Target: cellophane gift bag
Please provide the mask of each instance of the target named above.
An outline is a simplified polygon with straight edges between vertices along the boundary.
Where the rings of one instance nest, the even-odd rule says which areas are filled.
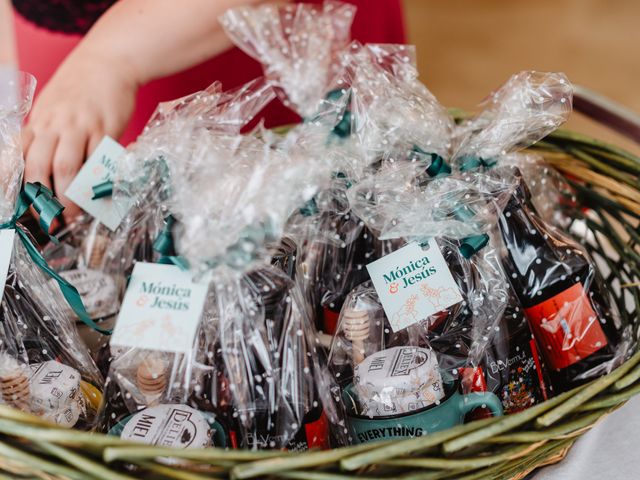
[[[520,304],[508,284],[500,259],[500,247],[495,230],[500,207],[486,208],[494,196],[500,197],[498,204],[504,206],[512,187],[508,181],[489,181],[488,177],[476,177],[472,174],[450,176],[452,169],[448,164],[456,144],[454,124],[444,110],[417,80],[409,61],[397,60],[385,69],[380,58],[397,59],[400,48],[361,46],[355,44],[350,55],[350,70],[353,83],[358,85],[353,101],[357,138],[367,153],[379,160],[374,173],[362,179],[349,191],[348,196],[353,211],[384,240],[393,239],[402,243],[411,238],[424,239],[435,235],[441,243],[453,242],[464,253],[457,259],[449,254],[445,259],[452,271],[470,260],[468,270],[481,277],[489,275],[501,285],[502,304],[493,311],[494,322],[475,321],[476,326],[485,323],[482,343],[474,343],[477,347],[468,364],[457,366],[464,392],[493,391],[500,397],[506,413],[517,411],[544,400],[548,394],[543,367],[536,344],[522,315]],[[464,343],[436,333],[441,343],[437,348],[447,351],[446,345],[460,345]],[[428,132],[421,132],[425,122],[435,125],[430,131],[440,133],[432,138]],[[473,295],[475,283],[463,281],[463,291]],[[393,134],[381,135],[370,133],[369,129],[376,133],[383,129]],[[400,109],[403,113],[394,117],[390,109]],[[415,118],[416,122],[403,122],[398,119]]]
[[[355,7],[339,2],[326,2],[321,5],[308,4],[277,6],[242,7],[228,11],[222,18],[223,25],[234,42],[249,55],[262,63],[266,78],[274,86],[282,101],[302,118],[304,122],[291,127],[283,142],[285,150],[314,150],[334,159],[335,168],[330,185],[296,210],[289,220],[282,248],[297,259],[291,271],[301,285],[317,326],[328,333],[333,333],[340,307],[350,289],[365,279],[362,267],[366,258],[375,254],[375,239],[349,211],[344,192],[352,180],[358,159],[350,150],[348,137],[350,133],[349,90],[345,82],[341,54],[348,46]]]
[[[169,207],[176,219],[176,250],[189,264],[193,271],[210,279],[216,302],[218,337],[214,343],[218,406],[220,416],[229,427],[230,444],[241,448],[260,449],[285,448],[293,451],[328,447],[330,440],[329,424],[340,424],[331,391],[326,385],[330,379],[322,368],[315,330],[308,314],[308,307],[298,285],[280,269],[270,265],[290,213],[303,205],[330,180],[332,159],[316,148],[319,129],[325,139],[331,128],[316,126],[296,135],[294,144],[260,129],[245,135],[220,134],[201,137],[188,162],[176,162],[171,168],[172,190]]]
[[[2,271],[3,287],[0,326],[0,393],[2,402],[62,426],[91,429],[96,421],[96,412],[102,397],[103,379],[76,331],[73,317],[69,314],[68,286],[62,278],[52,281],[55,272],[48,267],[40,254],[30,233],[18,222],[18,218],[33,200],[43,225],[48,231],[50,222],[62,209],[46,188],[40,185],[29,184],[21,191],[23,164],[20,135],[21,122],[29,111],[36,81],[31,75],[13,71],[3,71],[0,76],[0,161],[2,173],[2,226],[0,233],[2,244]],[[80,301],[76,290],[75,300]]]
[[[116,195],[132,205],[107,255],[124,275],[136,274],[135,266],[155,262],[174,269],[169,275],[177,276],[181,270],[187,271],[188,264],[178,257],[173,241],[176,222],[183,214],[199,216],[200,201],[190,205],[191,213],[179,210],[172,216],[172,196],[183,189],[186,196],[195,187],[185,182],[188,175],[198,179],[209,166],[204,162],[212,145],[231,151],[241,129],[274,95],[260,78],[233,91],[221,92],[219,84],[215,84],[205,91],[160,106],[148,127],[124,158],[120,170],[123,179],[116,190]],[[185,351],[173,351],[172,338],[167,338],[153,347],[111,345],[109,372],[100,426],[101,430],[128,439],[153,444],[170,444],[177,447],[233,446],[231,425],[224,417],[225,400],[220,391],[220,376],[216,363],[219,358],[219,325],[215,296],[209,288],[202,313],[197,320],[198,327],[193,345]],[[188,438],[174,438],[163,434],[162,424],[184,425],[187,418],[194,422],[194,430]],[[152,417],[154,423],[141,435],[141,426]],[[135,328],[141,331],[149,327],[142,320]],[[194,169],[197,164],[202,171]],[[154,284],[154,288],[165,288]]]
[[[458,134],[456,152],[453,158],[453,165],[464,172],[480,172],[510,178],[514,188],[508,202],[500,212],[497,232],[502,242],[502,264],[522,307],[522,315],[527,319],[550,378],[550,390],[557,394],[608,371],[628,353],[630,334],[622,325],[615,304],[604,287],[595,264],[578,241],[563,233],[556,227],[567,227],[569,223],[558,207],[563,198],[559,190],[570,190],[565,184],[560,183],[549,168],[538,161],[532,163],[531,155],[515,152],[538,141],[561,125],[571,111],[573,87],[564,74],[525,71],[513,76],[488,99],[479,114],[463,123]],[[500,165],[509,165],[514,168],[491,170]],[[495,364],[494,371],[503,366]]]
[[[116,306],[119,306],[135,263],[163,261],[174,256],[172,241],[165,241],[171,230],[174,221],[166,203],[172,185],[169,167],[170,162],[187,161],[193,150],[199,148],[196,140],[189,143],[185,139],[208,135],[212,132],[237,132],[273,98],[273,94],[260,78],[231,91],[223,92],[218,81],[204,90],[173,101],[160,104],[142,133],[119,160],[113,188],[113,199],[117,209],[123,213],[123,218],[117,230],[110,235],[103,256],[102,271],[116,280],[117,290]],[[111,355],[107,343],[103,340],[97,354],[97,361],[104,374],[108,371]]]

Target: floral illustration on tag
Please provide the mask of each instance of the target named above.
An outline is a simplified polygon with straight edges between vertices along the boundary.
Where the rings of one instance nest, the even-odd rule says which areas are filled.
[[[420,289],[423,295],[432,305],[436,309],[444,309],[451,305],[460,301],[460,295],[456,290],[450,287],[441,287],[433,288],[428,284],[426,283],[421,285]]]
[[[432,238],[428,243],[428,248],[424,248],[418,243],[411,243],[367,265],[367,269],[393,331],[397,331],[424,320],[463,300],[462,296],[445,260],[436,241]]]
[[[392,318],[392,322],[395,324],[403,324],[407,323],[410,324],[415,323],[420,320],[418,317],[418,312],[416,306],[418,299],[418,295],[412,294],[414,295],[409,296],[400,310],[395,313]]]

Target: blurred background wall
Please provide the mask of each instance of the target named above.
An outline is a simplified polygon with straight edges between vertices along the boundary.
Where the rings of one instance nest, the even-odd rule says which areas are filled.
[[[571,81],[596,91],[640,113],[640,0],[404,0],[409,42],[416,45],[421,79],[445,106],[472,109],[492,90],[499,86],[512,74],[521,70],[564,71]],[[638,151],[638,147],[616,135],[574,114],[567,126],[602,139],[616,142]]]

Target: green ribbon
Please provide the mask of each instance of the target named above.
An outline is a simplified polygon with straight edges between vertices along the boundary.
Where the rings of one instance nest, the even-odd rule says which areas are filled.
[[[478,156],[464,155],[459,158],[460,164],[460,171],[467,171],[476,169],[481,167],[488,168],[494,166],[498,161],[494,158],[485,159]]]
[[[430,177],[434,178],[439,176],[443,176],[451,174],[452,170],[448,163],[444,159],[443,157],[435,153],[428,153],[421,148],[416,145],[414,145],[412,149],[412,153],[415,153],[421,156],[431,156],[431,162],[429,166],[426,170],[426,172]]]
[[[346,138],[351,135],[351,131],[352,115],[350,110],[346,110],[340,120],[332,130],[332,134],[340,138]]]
[[[165,223],[162,229],[155,238],[153,245],[153,250],[161,254],[156,263],[179,266],[178,267],[183,270],[188,270],[189,266],[187,260],[176,254],[173,235],[173,228],[176,222],[175,218],[171,215],[168,215],[165,219]]]
[[[113,193],[113,181],[108,180],[101,183],[97,184],[92,187],[93,195],[92,200],[94,200],[106,197],[111,197]]]
[[[489,234],[480,234],[467,237],[462,239],[459,249],[464,258],[469,259],[485,246],[489,243]],[[467,205],[461,205],[454,210],[454,215],[459,219],[463,221],[471,220],[475,216],[475,212]]]
[[[55,244],[59,243],[56,237],[50,234],[51,225],[54,219],[62,213],[64,207],[53,195],[52,191],[39,182],[26,184],[18,197],[16,208],[13,218],[6,225],[16,221],[32,206],[39,213],[39,224],[41,228]],[[15,228],[13,227],[3,227],[6,228]]]
[[[452,172],[451,168],[444,160],[442,156],[432,153],[432,162],[426,171],[429,176],[434,177],[448,175]]]
[[[53,193],[46,187],[38,182],[35,183],[27,183],[19,196],[13,217],[7,222],[0,225],[0,229],[12,229],[16,231],[30,257],[39,268],[57,282],[61,292],[71,308],[81,321],[91,328],[103,334],[110,335],[111,331],[100,328],[91,318],[85,308],[80,295],[75,287],[60,276],[49,266],[31,240],[29,236],[18,223],[18,219],[32,206],[38,213],[40,217],[39,223],[42,229],[49,234],[51,223],[65,208],[53,197]],[[56,237],[49,235],[52,240]]]
[[[306,217],[309,217],[315,215],[319,213],[319,210],[316,202],[315,197],[313,197],[305,203],[304,206],[299,209],[300,214],[301,214]]]
[[[352,114],[349,108],[346,108],[344,113],[337,124],[334,127],[331,133],[339,138],[344,139],[351,135]],[[345,95],[341,89],[334,89],[325,96],[326,100],[338,102]],[[349,93],[349,98],[347,98],[347,105],[351,102],[351,93]]]

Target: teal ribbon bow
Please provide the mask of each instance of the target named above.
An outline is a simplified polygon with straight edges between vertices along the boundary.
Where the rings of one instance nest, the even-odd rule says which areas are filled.
[[[26,184],[18,197],[16,208],[13,218],[6,225],[13,223],[14,226],[4,227],[2,228],[15,228],[15,224],[20,217],[32,206],[39,215],[39,224],[41,228],[55,244],[59,243],[56,237],[50,234],[51,225],[54,219],[62,213],[64,206],[53,196],[53,192],[39,182]]]
[[[416,145],[414,145],[412,149],[412,154],[417,154],[420,156],[430,156],[432,160],[428,168],[427,166],[426,172],[430,177],[434,178],[439,176],[443,176],[451,174],[452,170],[448,163],[444,159],[443,157],[435,153],[428,153],[421,148]]]
[[[347,107],[339,121],[334,127],[331,133],[337,137],[343,139],[348,137],[352,132],[351,128],[352,122],[352,115],[351,110]],[[341,89],[334,89],[325,96],[326,100],[335,102],[340,101],[345,94]],[[346,103],[348,106],[351,101],[351,94],[349,91]]]
[[[310,198],[299,210],[300,214],[306,217],[310,217],[319,213],[319,209],[316,202],[315,197]]]
[[[469,259],[485,246],[489,243],[489,234],[480,234],[467,237],[462,239],[459,249],[464,258]],[[471,208],[466,205],[461,205],[455,209],[454,214],[457,218],[463,221],[469,220],[475,216],[475,212]]]
[[[106,197],[111,197],[113,193],[113,181],[108,180],[101,183],[97,184],[92,187],[93,195],[92,200],[94,200]]]
[[[175,218],[171,215],[168,215],[165,219],[165,223],[162,229],[155,238],[153,245],[153,250],[161,254],[156,263],[170,265],[175,265],[183,270],[187,270],[189,266],[187,261],[182,257],[177,255],[175,250],[173,234],[173,228],[176,222]]]
[[[467,171],[476,169],[481,167],[488,168],[493,167],[497,162],[496,158],[491,158],[487,159],[477,156],[468,155],[464,155],[459,158],[460,164],[460,171]]]
[[[36,183],[26,183],[18,198],[16,208],[12,217],[9,221],[0,225],[0,229],[13,229],[21,240],[29,256],[40,269],[56,281],[66,301],[81,321],[91,328],[105,335],[111,334],[110,330],[100,328],[89,315],[76,288],[52,270],[33,243],[29,235],[18,223],[18,219],[32,206],[39,215],[39,226],[57,243],[57,239],[49,234],[51,223],[65,208],[53,196],[53,192],[37,181]]]

